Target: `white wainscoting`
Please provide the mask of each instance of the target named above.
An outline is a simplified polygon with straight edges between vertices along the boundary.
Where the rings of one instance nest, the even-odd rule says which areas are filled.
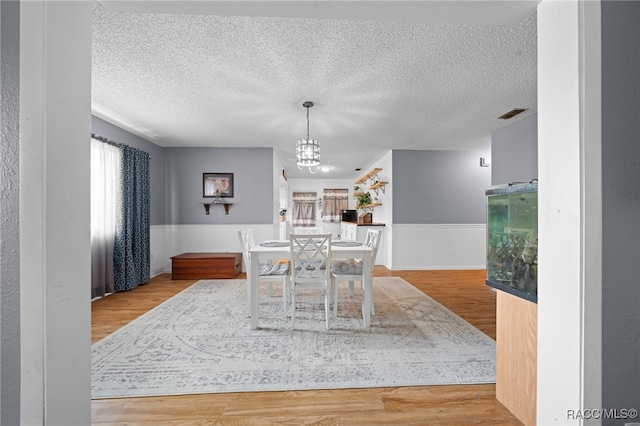
[[[486,265],[486,224],[393,224],[392,270],[415,270],[484,269]]]
[[[263,224],[259,225],[251,224],[244,225],[240,224],[232,225],[156,225],[151,227],[150,243],[151,247],[151,276],[166,272],[171,272],[171,257],[182,253],[193,252],[242,252],[237,234],[238,230],[251,228],[256,242],[278,238],[279,224]]]
[[[150,274],[152,277],[157,275],[166,271],[167,263],[167,256],[165,253],[165,233],[166,225],[150,225]]]
[[[393,270],[417,270],[484,269],[486,265],[486,224],[397,224],[387,227],[382,244],[392,244],[392,254],[391,265],[381,262]],[[256,242],[279,238],[279,223],[274,225],[269,224],[253,225],[155,225],[151,227],[151,276],[171,271],[171,257],[186,252],[241,252],[237,231],[241,229],[252,228]]]

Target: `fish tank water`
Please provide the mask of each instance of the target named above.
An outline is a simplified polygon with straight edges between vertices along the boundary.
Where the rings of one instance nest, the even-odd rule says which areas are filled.
[[[487,242],[486,281],[487,285],[537,303],[537,280],[538,214],[538,184],[536,180],[530,183],[518,184],[512,184],[494,187],[486,191],[487,199]]]

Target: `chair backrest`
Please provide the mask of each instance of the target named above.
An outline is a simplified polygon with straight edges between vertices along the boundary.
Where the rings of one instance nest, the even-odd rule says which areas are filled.
[[[323,233],[323,228],[321,227],[296,227],[292,230],[294,234],[319,234]]]
[[[248,280],[250,278],[250,255],[249,250],[255,245],[253,237],[252,229],[246,229],[244,230],[239,230],[238,234],[243,256],[243,261],[245,266]]]
[[[372,260],[371,264],[373,269],[375,262],[377,253],[381,238],[382,234],[381,230],[372,229],[368,229],[365,239],[365,245],[373,249],[372,256]]]
[[[330,275],[330,269],[329,265],[331,254],[331,247],[332,233],[321,234],[290,234],[290,245],[292,272],[292,278],[294,283],[299,282],[309,282],[323,280],[328,280]]]

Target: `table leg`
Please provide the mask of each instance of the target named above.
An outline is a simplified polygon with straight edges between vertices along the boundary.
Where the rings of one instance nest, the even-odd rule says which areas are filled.
[[[372,282],[373,277],[372,274],[372,260],[370,255],[364,255],[363,258],[363,304],[362,309],[364,326],[369,328],[371,319],[371,315],[372,297],[373,299],[372,290],[373,289]]]

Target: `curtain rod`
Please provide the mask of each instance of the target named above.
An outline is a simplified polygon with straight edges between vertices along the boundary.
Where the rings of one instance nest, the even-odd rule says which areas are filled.
[[[123,143],[113,141],[105,137],[91,133],[91,137],[102,142],[119,147],[126,146],[133,149],[137,149],[148,154],[150,160],[152,158],[151,154],[150,154],[143,150],[141,150],[137,148],[131,147]]]

